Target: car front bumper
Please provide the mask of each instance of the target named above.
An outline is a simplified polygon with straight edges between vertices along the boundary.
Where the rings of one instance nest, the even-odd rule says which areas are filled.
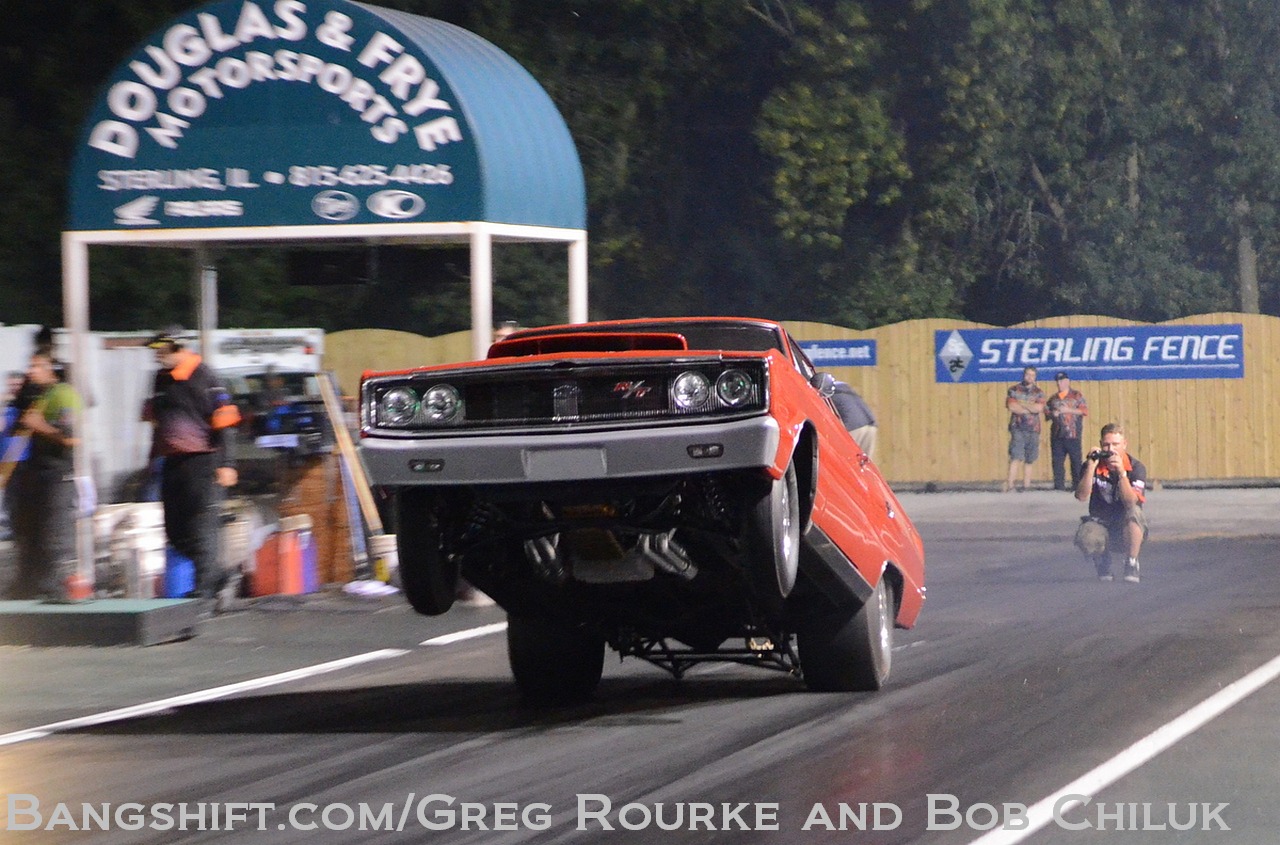
[[[642,427],[612,430],[406,439],[367,437],[361,441],[360,452],[371,482],[381,486],[509,484],[637,478],[771,466],[776,460],[780,433],[774,418],[764,415],[735,421],[656,427]]]

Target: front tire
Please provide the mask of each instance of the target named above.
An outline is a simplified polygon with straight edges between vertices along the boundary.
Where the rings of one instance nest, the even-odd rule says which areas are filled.
[[[813,691],[836,692],[873,691],[881,689],[890,674],[893,632],[894,628],[893,603],[887,578],[882,577],[870,596],[856,613],[833,609],[824,609],[800,620],[797,633],[802,673],[807,686]]]
[[[745,565],[764,596],[786,598],[795,586],[799,564],[800,524],[798,485],[795,466],[791,463],[781,478],[771,481],[768,493],[753,505],[748,521]]]
[[[589,699],[597,687],[602,675],[605,644],[603,638],[573,623],[544,616],[511,614],[508,618],[507,636],[509,661],[516,684],[527,701],[534,704],[557,704],[576,703]]]
[[[459,563],[444,552],[438,516],[431,495],[419,490],[401,490],[396,495],[399,574],[402,586],[411,605],[420,614],[431,616],[441,615],[449,610],[456,599],[459,575]]]

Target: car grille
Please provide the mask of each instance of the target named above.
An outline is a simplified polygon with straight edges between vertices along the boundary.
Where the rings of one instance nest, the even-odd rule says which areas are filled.
[[[366,434],[417,435],[427,432],[443,434],[517,428],[626,423],[653,423],[685,421],[698,417],[731,418],[759,414],[767,407],[766,364],[762,359],[720,361],[669,362],[628,367],[589,365],[526,368],[506,367],[501,370],[440,372],[370,378],[363,387],[362,420]],[[379,424],[378,399],[392,388],[408,386],[421,393],[438,384],[450,384],[461,396],[463,410],[459,419],[447,424],[418,423],[396,426]],[[679,375],[692,371],[703,374],[713,387],[707,405],[692,409],[681,408],[672,395],[672,384]],[[752,385],[746,398],[733,406],[723,402],[715,392],[716,379],[727,370],[741,370],[749,376]]]

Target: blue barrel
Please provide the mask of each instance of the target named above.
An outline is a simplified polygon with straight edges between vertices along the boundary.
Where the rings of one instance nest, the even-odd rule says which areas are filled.
[[[194,564],[190,559],[171,547],[166,547],[166,559],[164,583],[164,595],[168,598],[179,598],[187,596],[195,590],[195,579]]]

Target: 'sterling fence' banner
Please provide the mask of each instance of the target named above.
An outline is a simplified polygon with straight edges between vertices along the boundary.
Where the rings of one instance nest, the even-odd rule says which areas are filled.
[[[1239,324],[1216,325],[1178,325],[1044,329],[960,329],[935,331],[935,360],[936,382],[957,383],[1019,381],[1024,368],[1032,365],[1042,372],[1042,378],[1052,378],[1050,371],[1066,371],[1073,380],[1118,380],[1244,378],[1243,326]]]

